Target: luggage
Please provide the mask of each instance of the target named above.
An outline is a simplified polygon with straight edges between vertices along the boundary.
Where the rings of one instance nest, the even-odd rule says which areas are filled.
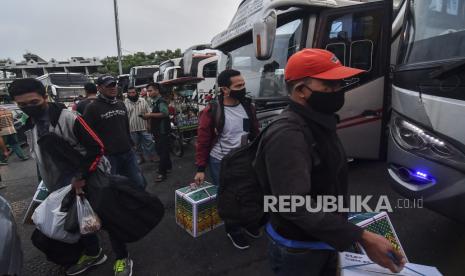
[[[97,214],[101,220],[103,229],[109,233],[113,238],[122,242],[135,242],[141,239],[151,231],[161,220],[164,214],[164,207],[158,197],[140,189],[127,178],[119,175],[108,175],[98,170],[88,178],[85,188],[86,196],[93,209]]]
[[[43,234],[52,239],[72,244],[77,242],[80,238],[80,234],[67,232],[64,227],[66,217],[67,213],[61,211],[61,205],[64,198],[72,189],[71,185],[68,185],[50,194],[35,210],[32,216],[32,220],[36,226]]]

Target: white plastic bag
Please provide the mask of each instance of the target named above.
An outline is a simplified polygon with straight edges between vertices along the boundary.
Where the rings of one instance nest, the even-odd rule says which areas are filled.
[[[64,198],[72,189],[71,184],[53,192],[37,207],[32,216],[32,219],[37,228],[45,235],[50,238],[56,240],[72,244],[77,242],[80,237],[80,233],[71,233],[64,230],[64,226],[67,213],[60,211],[61,203]]]
[[[76,199],[77,205],[78,223],[79,221],[80,233],[84,235],[92,233],[99,231],[101,227],[101,223],[99,218],[92,208],[90,204],[86,198],[82,195],[77,195]]]

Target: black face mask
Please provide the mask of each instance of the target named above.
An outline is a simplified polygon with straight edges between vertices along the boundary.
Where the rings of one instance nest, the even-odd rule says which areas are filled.
[[[139,97],[138,95],[134,96],[128,96],[128,99],[132,101],[133,102],[137,102],[137,101]]]
[[[235,99],[240,101],[241,100],[245,98],[246,94],[246,90],[244,87],[243,89],[237,90],[230,90],[230,92],[229,96]]]
[[[42,104],[43,105],[39,105],[27,106],[23,107],[20,109],[30,117],[35,118],[39,118],[45,114],[46,110],[45,106]]]
[[[341,91],[326,93],[328,92],[321,92],[315,91],[306,86],[312,92],[311,96],[307,99],[307,103],[308,103],[310,107],[316,111],[327,114],[333,114],[340,110],[343,106],[345,102],[345,90],[339,90]]]

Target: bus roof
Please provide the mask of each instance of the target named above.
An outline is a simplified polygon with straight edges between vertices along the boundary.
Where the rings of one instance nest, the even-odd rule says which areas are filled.
[[[243,0],[239,6],[234,16],[227,29],[214,37],[211,43],[212,48],[216,48],[239,36],[248,32],[252,29],[254,23],[259,20],[268,10],[275,9],[286,9],[292,7],[308,8],[312,7],[329,8],[335,8],[359,4],[361,2],[368,2],[374,0]],[[290,10],[279,11],[279,14],[290,12]]]

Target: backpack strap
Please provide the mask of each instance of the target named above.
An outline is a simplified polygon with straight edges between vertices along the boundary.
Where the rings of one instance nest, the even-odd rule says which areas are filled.
[[[221,126],[221,122],[223,114],[221,113],[224,113],[221,106],[219,99],[217,96],[216,100],[210,102],[210,107],[211,107],[210,111],[213,118],[213,127],[217,135],[219,135],[219,129]]]

